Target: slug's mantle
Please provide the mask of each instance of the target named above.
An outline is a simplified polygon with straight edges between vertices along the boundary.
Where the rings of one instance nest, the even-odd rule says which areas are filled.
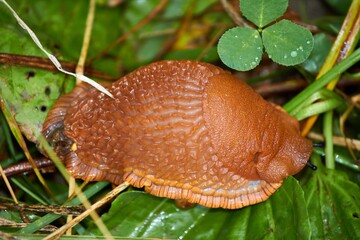
[[[210,64],[192,61],[161,61],[139,68],[107,87],[116,99],[109,98],[97,90],[82,84],[78,86],[69,94],[61,97],[49,113],[42,132],[65,163],[68,170],[74,177],[89,181],[99,181],[106,180],[116,184],[126,181],[137,187],[145,187],[146,191],[153,195],[176,199],[184,199],[190,202],[214,208],[238,208],[264,201],[280,187],[284,178],[297,173],[305,166],[312,151],[312,143],[300,135],[298,122],[280,108],[266,101],[243,82],[222,69]]]

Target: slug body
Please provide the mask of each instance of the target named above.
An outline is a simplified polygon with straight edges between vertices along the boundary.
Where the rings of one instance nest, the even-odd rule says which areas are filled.
[[[73,92],[60,98],[50,112],[44,125],[43,134],[50,141],[70,172],[74,177],[90,181],[106,180],[116,184],[126,181],[136,187],[144,187],[147,192],[157,196],[180,199],[214,208],[238,208],[264,201],[280,187],[284,178],[297,173],[305,166],[312,151],[312,143],[300,135],[298,121],[278,107],[266,101],[243,82],[222,69],[210,64],[191,61],[160,61],[138,69],[110,85],[107,89],[115,96],[114,100],[95,89],[81,85],[77,86]]]

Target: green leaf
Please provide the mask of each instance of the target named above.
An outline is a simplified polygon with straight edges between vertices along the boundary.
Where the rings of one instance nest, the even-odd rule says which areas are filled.
[[[312,239],[360,239],[360,189],[358,185],[353,182],[349,181],[347,176],[343,172],[334,170],[326,169],[322,164],[318,156],[312,158],[313,163],[318,166],[318,170],[314,172],[310,172],[308,181],[304,183],[303,189],[305,193],[306,203],[309,212],[311,224]]]
[[[13,111],[15,118],[21,129],[28,139],[35,141],[33,130],[34,127],[40,131],[48,111],[60,95],[60,88],[64,82],[65,76],[62,74],[57,74],[44,70],[36,69],[28,67],[19,67],[6,65],[2,65],[0,68],[0,94],[10,106]],[[24,38],[18,33],[5,28],[0,28],[0,35],[3,36],[0,40],[0,47],[10,53],[17,53],[21,52],[27,55],[41,55],[35,44],[28,38]],[[16,44],[14,43],[14,39],[17,39]]]
[[[348,10],[350,5],[351,5],[352,0],[325,0],[326,3],[332,7],[332,9],[340,13],[345,14],[346,14]]]
[[[220,39],[218,45],[218,53],[221,59],[228,67],[241,71],[246,71],[255,68],[260,62],[262,55],[263,51],[261,38],[258,31],[250,28],[240,27],[235,27],[225,32]]]
[[[300,186],[294,178],[290,177],[284,181],[283,186],[268,200],[262,203],[236,210],[215,209],[211,209],[199,206],[189,209],[180,209],[176,207],[173,200],[155,197],[143,192],[136,191],[123,193],[115,199],[108,213],[103,215],[102,219],[109,229],[113,236],[151,238],[194,239],[285,239],[309,239],[310,226],[307,213],[304,209],[305,203],[304,195]],[[94,233],[98,233],[94,228]]]
[[[286,66],[290,66],[302,63],[304,61],[308,58],[313,48],[314,43],[312,35],[310,31],[303,27],[293,23],[287,20],[283,20],[263,30],[262,36],[265,49],[269,56],[273,61]]]
[[[288,0],[240,0],[240,9],[244,16],[260,28],[262,28],[283,15],[288,7]]]
[[[314,36],[314,46],[313,50],[310,55],[306,61],[302,63],[302,65],[306,71],[315,74],[319,72],[322,65],[323,64],[332,45],[332,42],[328,36],[322,33],[321,33]]]

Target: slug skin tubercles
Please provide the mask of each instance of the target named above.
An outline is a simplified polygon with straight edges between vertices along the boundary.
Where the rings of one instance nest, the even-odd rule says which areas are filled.
[[[191,61],[160,61],[138,69],[110,85],[107,89],[114,95],[115,99],[103,98],[100,92],[84,84],[79,85],[71,93],[60,98],[50,112],[44,125],[43,133],[47,139],[55,124],[61,125],[62,134],[69,139],[68,151],[64,154],[60,152],[68,170],[74,177],[89,181],[99,181],[106,180],[116,184],[126,181],[137,188],[145,187],[145,191],[157,196],[180,199],[210,207],[235,209],[264,201],[281,186],[283,179],[300,171],[305,165],[312,151],[312,143],[300,135],[298,122],[278,107],[266,101],[243,82],[222,69],[210,64]],[[69,150],[75,146],[76,151]]]

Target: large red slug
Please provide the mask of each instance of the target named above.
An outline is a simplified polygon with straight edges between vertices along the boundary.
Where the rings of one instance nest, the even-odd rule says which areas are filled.
[[[42,132],[55,149],[69,171],[74,177],[89,181],[107,180],[117,185],[125,181],[136,187],[145,187],[146,191],[153,195],[176,199],[182,199],[209,207],[234,209],[264,201],[281,186],[283,179],[298,172],[305,166],[312,151],[312,143],[300,135],[299,122],[278,107],[266,101],[243,82],[222,69],[210,64],[191,61],[161,61],[139,68],[107,87],[116,99],[109,98],[97,90],[83,85],[77,86],[73,92],[60,98],[49,113]]]

